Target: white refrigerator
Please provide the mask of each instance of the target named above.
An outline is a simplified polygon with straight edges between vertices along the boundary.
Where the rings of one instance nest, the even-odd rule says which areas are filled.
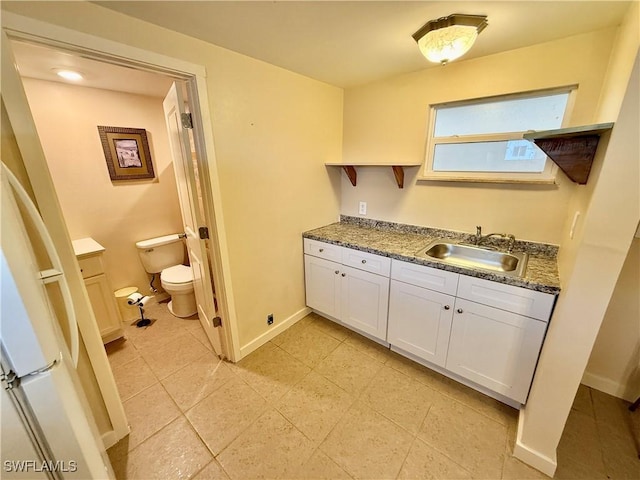
[[[1,427],[0,446],[1,454],[0,479],[37,479],[41,478],[86,479],[115,478],[94,420],[87,412],[86,398],[80,386],[76,371],[79,337],[70,295],[56,252],[37,210],[13,175],[1,164],[1,179],[0,304]],[[47,293],[47,284],[56,284],[66,306],[70,335],[69,347],[63,336]],[[50,267],[40,271],[31,243],[35,232],[48,254]]]

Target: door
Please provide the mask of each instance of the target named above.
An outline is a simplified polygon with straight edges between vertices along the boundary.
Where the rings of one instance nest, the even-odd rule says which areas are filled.
[[[447,369],[491,390],[524,404],[526,400],[537,362],[547,324],[541,321],[513,313],[457,298],[456,303],[446,365]]]
[[[445,366],[455,300],[452,296],[392,280],[390,288],[390,296],[388,330],[388,342],[393,345],[420,358],[439,366]]]
[[[163,105],[172,154],[180,205],[186,237],[186,245],[193,276],[194,288],[199,318],[202,325],[217,355],[224,353],[220,328],[214,326],[214,318],[218,317],[217,306],[207,252],[206,243],[207,239],[205,235],[201,235],[201,229],[207,229],[203,207],[202,191],[194,164],[188,129],[182,126],[182,116],[185,112],[185,101],[180,88],[174,83],[163,101]]]
[[[315,257],[308,255],[304,255],[305,267],[305,278],[306,304],[310,307],[320,312],[336,319],[340,319],[340,273],[341,265],[331,261]]]
[[[389,278],[356,269],[350,267],[342,266],[341,273],[341,318],[342,322],[376,338],[386,341],[388,312]]]

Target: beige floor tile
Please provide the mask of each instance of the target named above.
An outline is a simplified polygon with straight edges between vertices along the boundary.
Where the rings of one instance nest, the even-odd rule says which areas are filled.
[[[271,340],[272,343],[279,346],[284,342],[291,339],[295,338],[305,329],[314,322],[316,316],[313,314],[309,314],[301,319]]]
[[[158,383],[123,402],[124,409],[131,428],[131,432],[129,436],[129,449],[132,449],[138,445],[147,438],[158,431],[180,415],[180,411],[162,385]]]
[[[331,320],[325,318],[315,314],[314,318],[313,325],[325,333],[333,337],[342,342],[348,337],[351,331]]]
[[[422,479],[423,480],[440,480],[445,479],[449,480],[468,479],[472,478],[471,474],[466,470],[419,439],[416,439],[413,444],[397,478],[404,480]]]
[[[280,478],[284,479],[297,480],[350,480],[353,478],[320,450],[316,450],[312,456],[305,462],[301,465],[293,468],[284,473]]]
[[[503,468],[502,479],[505,480],[548,480],[549,477],[541,472],[527,465],[511,455],[506,455]]]
[[[580,384],[577,391],[573,404],[572,408],[578,411],[588,415],[591,417],[594,417],[594,412],[593,405],[591,397],[591,389],[583,384]]]
[[[457,401],[470,407],[496,421],[506,426],[512,425],[513,423],[517,424],[519,412],[518,410],[475,390],[452,379],[447,379],[450,385],[446,393]]]
[[[213,356],[212,352],[208,350],[197,340],[192,336],[187,331],[185,335],[180,335],[170,342],[158,348],[144,348],[140,349],[142,357],[145,359],[156,376],[161,380],[199,358],[205,355],[209,355]]]
[[[357,333],[353,332],[343,341],[345,343],[370,356],[381,363],[385,363],[390,357],[390,352],[389,347],[386,347],[367,338]]]
[[[418,435],[425,442],[471,472],[474,477],[483,478],[500,478],[506,450],[507,427],[472,409],[443,395],[438,395],[433,404]]]
[[[355,399],[351,395],[320,375],[312,371],[280,400],[277,404],[277,409],[295,426],[310,439],[316,441],[322,441],[351,405]]]
[[[375,410],[415,435],[418,431],[431,406],[435,392],[426,386],[396,370],[385,366],[376,375],[361,397],[362,401]]]
[[[229,477],[219,463],[214,459],[204,468],[193,477],[193,480],[228,480]]]
[[[367,355],[352,347],[343,343],[337,348],[316,367],[315,371],[328,379],[348,392],[353,394],[358,393],[365,389],[383,365]]]
[[[566,459],[570,459],[576,462],[584,465],[593,471],[604,473],[604,466],[596,422],[593,418],[576,410],[572,410],[569,416],[561,439],[557,450],[559,463]]]
[[[199,320],[197,320],[197,325],[194,327],[189,327],[188,330],[204,347],[213,352],[213,348],[210,341],[205,332],[203,328],[200,324]]]
[[[239,379],[233,378],[226,383],[187,412],[186,415],[199,435],[211,450],[216,455],[259,417],[267,407],[265,400],[252,389]]]
[[[177,336],[188,333],[185,321],[170,314],[165,303],[158,304],[151,302],[145,308],[145,317],[154,321],[150,326],[139,328],[136,327],[136,320],[128,323],[125,327],[125,335],[137,348],[150,347],[158,348],[170,342]]]
[[[210,462],[214,458],[192,429],[188,422],[181,416],[128,454],[126,479],[188,479]]]
[[[162,384],[183,412],[187,410],[229,381],[234,375],[226,364],[213,355],[208,353],[162,380]]]
[[[120,338],[105,345],[105,349],[108,357],[109,362],[112,368],[116,367],[123,364],[140,357],[140,355],[133,343],[125,338]]]
[[[558,457],[558,465],[553,478],[556,480],[604,480],[608,478],[603,472],[597,471],[579,462],[569,459]]]
[[[454,390],[452,389],[451,380],[444,376],[397,353],[391,351],[389,358],[385,364],[387,366],[397,370],[434,389],[442,393],[453,394]]]
[[[325,358],[340,345],[340,342],[334,338],[324,333],[320,330],[312,326],[309,326],[299,331],[296,336],[289,336],[279,344],[281,348],[309,367],[313,368]]]
[[[268,343],[243,359],[232,367],[233,371],[268,401],[275,402],[285,394],[310,371],[308,367],[280,348],[270,343]]]
[[[277,478],[301,461],[305,460],[310,457],[314,450],[312,442],[308,439],[280,414],[275,410],[271,409],[266,412],[252,425],[218,455],[217,459],[231,478],[240,479]]]
[[[113,367],[112,370],[117,385],[121,400],[125,401],[145,389],[158,382],[158,380],[148,365],[141,356],[126,363]]]
[[[403,429],[360,402],[356,402],[320,446],[321,450],[347,472],[356,478],[371,479],[378,479],[395,478],[399,472],[413,440],[412,436]]]

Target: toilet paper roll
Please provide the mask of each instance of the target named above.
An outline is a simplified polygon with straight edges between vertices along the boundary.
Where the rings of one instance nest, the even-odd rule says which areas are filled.
[[[153,297],[151,296],[145,296],[139,300],[137,305],[141,307],[142,307],[150,301]]]
[[[143,295],[141,295],[141,294],[137,292],[132,294],[127,297],[127,304],[130,305],[137,305],[140,300],[143,299]]]

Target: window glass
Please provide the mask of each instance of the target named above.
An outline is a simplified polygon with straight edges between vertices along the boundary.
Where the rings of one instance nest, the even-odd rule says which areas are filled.
[[[526,140],[503,141],[437,144],[435,148],[433,171],[470,172],[533,172],[538,173],[543,171],[546,163],[546,155],[530,141]]]

